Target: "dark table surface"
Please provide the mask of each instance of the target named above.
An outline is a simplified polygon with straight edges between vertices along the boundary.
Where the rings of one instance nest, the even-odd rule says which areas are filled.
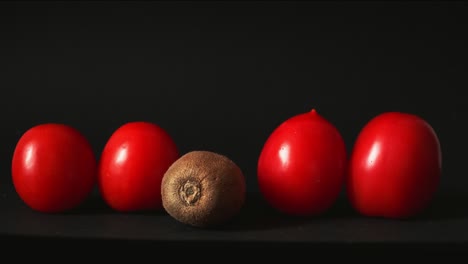
[[[295,248],[317,249],[338,248],[367,248],[371,247],[384,249],[395,248],[406,249],[410,247],[431,251],[435,249],[468,250],[468,210],[466,197],[459,195],[438,194],[425,213],[411,220],[397,220],[363,217],[352,210],[344,196],[340,197],[332,208],[325,214],[319,217],[307,218],[294,218],[276,213],[266,205],[258,193],[249,193],[245,206],[240,214],[229,223],[216,229],[202,229],[186,226],[176,221],[163,211],[142,213],[117,213],[108,208],[95,191],[82,206],[68,213],[54,214],[45,214],[34,211],[25,205],[11,187],[3,185],[0,189],[0,238],[13,244],[17,242],[25,246],[29,242],[37,244],[60,244],[85,242],[88,244],[99,241],[119,245],[123,243],[137,243],[138,245],[155,244],[166,247],[203,246],[238,246],[249,247],[270,246],[286,247],[293,244]]]

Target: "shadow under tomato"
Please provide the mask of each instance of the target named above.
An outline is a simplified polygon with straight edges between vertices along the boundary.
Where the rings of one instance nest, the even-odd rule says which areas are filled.
[[[74,209],[62,214],[77,215],[106,215],[113,214],[117,215],[121,214],[138,215],[149,215],[153,216],[158,215],[162,215],[166,214],[164,210],[149,210],[145,211],[125,212],[119,212],[111,208],[103,199],[97,192],[93,192],[81,205]]]
[[[238,215],[225,224],[211,228],[213,230],[233,231],[248,230],[264,230],[281,228],[299,226],[316,221],[333,218],[344,218],[353,216],[356,214],[349,205],[344,197],[339,197],[332,207],[321,215],[317,215],[306,217],[288,215],[280,212],[272,208],[263,198],[259,193],[249,193],[247,196],[246,204]]]
[[[450,220],[457,219],[468,218],[468,208],[467,204],[468,200],[468,195],[464,194],[456,193],[444,193],[436,196],[425,211],[409,220],[412,221],[424,221],[422,220],[435,221]]]

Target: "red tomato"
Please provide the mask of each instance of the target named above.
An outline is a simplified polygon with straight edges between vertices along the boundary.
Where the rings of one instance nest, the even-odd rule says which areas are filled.
[[[47,213],[62,212],[73,208],[81,204],[91,191],[95,183],[96,177],[95,171],[96,167],[96,160],[88,140],[74,128],[61,124],[42,124],[31,128],[22,135],[15,148],[12,161],[12,180],[17,193],[28,206],[35,210]]]
[[[437,188],[441,172],[442,160],[440,145],[437,135],[429,124],[419,117],[411,114],[395,112],[389,112],[378,115],[366,124],[358,136],[351,155],[349,166],[349,175],[347,187],[350,200],[355,209],[364,215],[370,216],[396,218],[404,218],[412,216],[423,210],[428,204]]]
[[[111,136],[105,146],[99,163],[98,176],[98,184],[102,197],[109,206],[117,211],[126,212],[148,210],[157,210],[162,208],[162,200],[160,191],[162,178],[164,174],[169,167],[179,156],[176,144],[167,132],[160,127],[154,124],[146,122],[130,122],[117,129]]]
[[[282,212],[293,215],[316,215],[324,212],[332,205],[338,196],[344,184],[346,167],[346,150],[344,142],[337,128],[312,109],[311,112],[300,114],[290,118],[274,130],[267,140],[260,154],[257,171],[259,187],[266,201],[273,207]]]

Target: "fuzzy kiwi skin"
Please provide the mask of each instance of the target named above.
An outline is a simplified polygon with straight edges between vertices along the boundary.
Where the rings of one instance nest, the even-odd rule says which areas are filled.
[[[207,227],[220,225],[234,217],[242,208],[246,198],[246,188],[244,175],[241,170],[235,163],[225,156],[220,154],[208,151],[191,151],[182,156],[171,165],[163,177],[161,186],[162,204],[167,213],[180,222],[189,225],[197,227]]]

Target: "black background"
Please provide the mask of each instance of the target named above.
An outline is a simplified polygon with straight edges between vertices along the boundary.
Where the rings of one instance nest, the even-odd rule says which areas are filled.
[[[211,150],[229,156],[243,169],[250,192],[257,192],[256,165],[263,144],[275,127],[291,116],[315,109],[337,127],[345,140],[349,152],[361,128],[375,115],[388,111],[401,111],[419,115],[432,125],[439,137],[443,153],[443,171],[440,194],[464,194],[468,181],[464,168],[466,161],[463,137],[467,132],[464,126],[466,109],[461,108],[467,97],[460,93],[467,85],[467,5],[463,2],[381,2],[309,1],[295,2],[265,1],[199,2],[125,1],[109,2],[18,2],[0,3],[0,115],[1,119],[0,156],[0,186],[11,186],[11,159],[16,143],[25,131],[35,125],[47,122],[65,123],[77,128],[89,139],[98,158],[110,134],[121,125],[130,121],[149,121],[160,125],[172,135],[182,153],[199,149]],[[412,234],[410,230],[420,228],[421,241],[430,236],[432,221],[423,227],[413,223],[403,227],[402,237]],[[27,220],[22,227],[34,226],[33,222],[41,220],[29,212],[21,211]],[[52,221],[48,228],[66,228],[59,218]],[[370,223],[371,229],[367,234],[371,241],[379,227]],[[439,240],[444,241],[445,226],[441,223]],[[382,225],[391,239],[393,230]],[[460,233],[454,225],[453,234]],[[333,229],[333,220],[327,228]]]
[[[460,124],[464,122],[462,104],[466,98],[459,91],[467,86],[466,4],[462,2],[339,2],[224,1],[190,2],[137,1],[95,2],[20,2],[0,3],[0,112],[2,127],[0,157],[1,182],[9,184],[12,152],[18,139],[29,127],[46,122],[66,123],[77,128],[89,139],[98,158],[106,141],[113,131],[126,122],[142,120],[157,123],[172,135],[182,153],[197,149],[212,150],[229,156],[244,170],[250,191],[256,191],[256,165],[263,143],[275,127],[290,116],[315,108],[341,131],[349,152],[360,129],[374,116],[385,111],[400,111],[414,113],[426,119],[438,134],[443,150],[443,176],[440,191],[464,192],[468,177],[462,171],[464,160],[460,139],[464,133]]]

